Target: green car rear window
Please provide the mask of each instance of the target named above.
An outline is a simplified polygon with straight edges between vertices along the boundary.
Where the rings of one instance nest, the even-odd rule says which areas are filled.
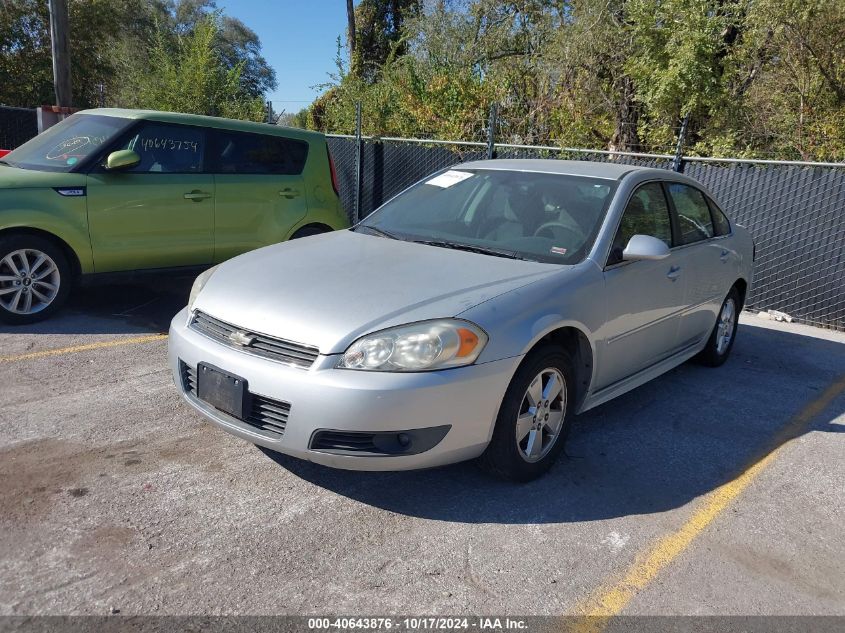
[[[207,157],[210,172],[222,174],[257,174],[298,175],[302,173],[307,159],[309,146],[307,142],[276,136],[220,130],[216,130],[210,153]]]

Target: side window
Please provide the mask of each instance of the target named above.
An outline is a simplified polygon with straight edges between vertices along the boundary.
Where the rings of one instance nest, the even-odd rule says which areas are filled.
[[[731,231],[730,223],[727,217],[712,199],[708,198],[707,200],[711,210],[711,215],[713,220],[714,230],[714,235],[719,236],[728,235]]]
[[[125,142],[115,149],[129,149],[135,151],[141,159],[138,165],[124,171],[132,173],[201,173],[205,148],[205,131],[199,128],[153,122],[145,124]]]
[[[216,139],[212,165],[213,173],[228,174],[258,174],[297,175],[302,173],[307,157],[309,145],[303,141],[276,136],[218,130],[215,134]]]
[[[662,186],[658,183],[650,183],[642,186],[636,191],[626,207],[609,256],[608,265],[621,262],[623,250],[632,236],[638,234],[653,236],[664,241],[668,246],[672,247],[672,238],[670,214]]]
[[[707,239],[714,236],[714,230],[709,208],[702,192],[685,184],[677,183],[668,183],[668,191],[676,210],[681,234],[680,244],[688,244]]]

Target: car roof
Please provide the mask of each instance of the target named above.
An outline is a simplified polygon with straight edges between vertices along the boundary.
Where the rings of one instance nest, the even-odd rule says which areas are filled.
[[[108,108],[96,108],[80,111],[81,114],[88,114],[114,117],[119,118],[173,123],[265,134],[271,134],[304,139],[312,139],[323,136],[322,133],[294,128],[270,124],[193,114],[134,109]]]
[[[540,159],[494,159],[490,160],[473,161],[461,164],[459,168],[464,169],[488,169],[559,174],[618,180],[630,172],[639,171],[657,171],[661,173],[667,171],[616,163],[570,160]]]

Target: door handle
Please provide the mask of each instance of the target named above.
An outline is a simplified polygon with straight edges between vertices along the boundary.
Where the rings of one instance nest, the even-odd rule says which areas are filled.
[[[729,255],[729,251],[727,250],[722,250],[720,256],[720,260],[724,263],[728,261]]]
[[[289,187],[279,190],[279,195],[284,197],[288,199],[292,199],[297,197],[301,195],[299,190]]]
[[[213,195],[211,193],[205,192],[198,190],[194,190],[184,194],[184,199],[193,201],[197,202],[207,198],[209,198]]]
[[[669,270],[666,276],[673,282],[677,280],[681,273],[681,269],[680,266],[672,266]]]

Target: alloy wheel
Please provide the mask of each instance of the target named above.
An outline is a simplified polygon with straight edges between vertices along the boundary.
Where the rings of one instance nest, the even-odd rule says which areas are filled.
[[[0,260],[0,306],[11,313],[25,315],[37,313],[48,307],[58,295],[61,281],[59,269],[53,259],[45,253],[36,249],[19,249],[9,253]]]
[[[716,350],[719,355],[724,354],[729,347],[734,334],[736,314],[736,307],[733,298],[729,297],[725,302],[720,313],[717,327],[716,342]]]
[[[539,373],[530,384],[523,397],[516,423],[516,440],[519,453],[523,460],[531,463],[539,461],[546,456],[555,444],[563,427],[567,401],[566,383],[561,372],[555,368],[546,368]]]

